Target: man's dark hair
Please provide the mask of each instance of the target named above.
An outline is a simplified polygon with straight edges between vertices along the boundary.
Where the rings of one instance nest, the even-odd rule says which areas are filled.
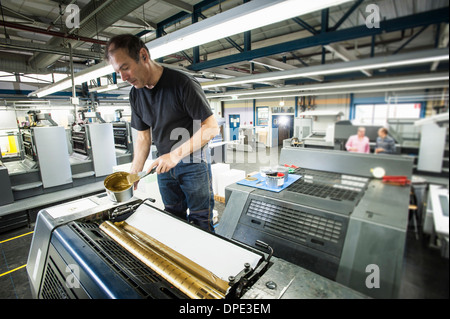
[[[121,34],[111,38],[106,45],[105,50],[105,59],[109,62],[110,56],[113,52],[118,49],[125,49],[130,57],[134,59],[137,63],[139,60],[139,51],[143,48],[149,52],[144,42],[138,37],[131,34]]]

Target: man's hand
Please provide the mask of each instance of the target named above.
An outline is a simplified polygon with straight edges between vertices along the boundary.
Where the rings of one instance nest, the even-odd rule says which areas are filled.
[[[168,172],[171,168],[175,167],[181,160],[182,158],[179,156],[174,153],[176,152],[170,152],[159,157],[151,164],[148,170],[149,172],[153,167],[157,166],[156,172],[159,174]]]
[[[200,149],[205,145],[215,136],[219,133],[218,125],[214,115],[212,115],[201,123],[201,127],[190,139],[174,149],[170,152],[159,157],[153,162],[149,168],[149,172],[153,167],[158,166],[156,171],[158,174],[167,172],[172,168],[176,166],[183,158],[191,154]]]

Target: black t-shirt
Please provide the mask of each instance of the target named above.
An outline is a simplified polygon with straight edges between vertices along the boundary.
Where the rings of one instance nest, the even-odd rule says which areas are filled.
[[[130,104],[132,109],[131,126],[139,131],[152,129],[152,138],[160,155],[168,153],[172,150],[191,138],[194,133],[200,128],[200,123],[213,114],[205,95],[198,81],[189,75],[179,71],[164,67],[162,75],[155,87],[151,89],[145,88],[137,89],[133,87],[130,92]]]

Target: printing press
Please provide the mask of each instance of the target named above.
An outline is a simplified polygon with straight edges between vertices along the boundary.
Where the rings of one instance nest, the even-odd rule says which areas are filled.
[[[133,153],[133,149],[132,132],[131,123],[128,121],[122,120],[122,115],[123,109],[115,109],[116,121],[112,122],[113,126],[114,140],[116,150],[118,149],[126,153]]]
[[[131,124],[130,122],[122,121],[117,121],[119,122],[114,122],[112,123],[113,125],[114,141],[116,149],[119,149],[124,151],[125,152],[132,153],[133,151],[132,133]]]
[[[70,160],[74,177],[78,184],[82,184],[91,181],[93,177],[97,178],[105,176],[112,173],[112,167],[116,165],[120,157],[116,156],[113,129],[112,123],[106,123],[101,117],[99,112],[87,112],[79,111],[83,120],[88,123],[81,122],[73,126],[71,132],[72,149],[73,151],[70,156]],[[96,123],[87,122],[88,119],[96,119]]]
[[[298,179],[288,187],[278,192],[251,187],[237,183],[228,186],[225,190],[226,207],[216,231],[222,236],[254,247],[257,239],[272,247],[275,256],[334,281],[370,297],[379,298],[396,298],[400,288],[407,227],[410,192],[410,185],[393,185],[373,176],[374,168],[382,169],[386,176],[402,176],[411,180],[413,159],[409,157],[376,154],[361,154],[339,151],[299,148],[282,148],[280,156],[280,163],[297,167],[293,173]],[[370,282],[371,275],[378,276],[376,289]]]
[[[51,118],[50,114],[46,113],[42,114],[31,110],[29,113],[30,122],[33,126],[25,127],[20,129],[20,133],[22,137],[23,160],[5,163],[10,179],[14,200],[18,200],[52,191],[56,188],[66,188],[72,181],[66,135],[65,129],[57,125]],[[44,125],[43,121],[47,121],[51,125]],[[56,170],[59,174],[54,174]]]
[[[39,211],[27,264],[27,271],[33,296],[37,298],[170,298],[229,299],[326,298],[396,298],[400,285],[408,215],[409,186],[389,185],[372,176],[373,167],[382,166],[388,175],[405,174],[410,177],[412,160],[401,156],[353,154],[347,152],[288,148],[281,151],[280,162],[300,166],[292,173],[298,180],[279,193],[235,184],[226,187],[226,207],[214,235],[173,216],[152,205],[151,201],[133,198],[123,203],[113,203],[104,193]],[[368,273],[367,266],[379,266],[379,284],[375,289],[367,284]]]
[[[254,248],[206,231],[177,218],[153,206],[151,200],[144,200],[134,197],[127,202],[114,203],[103,193],[41,210],[38,215],[27,264],[27,273],[34,298],[51,299],[87,298],[100,299],[116,298],[121,299],[221,299],[286,298],[365,298],[365,296],[346,287],[284,260],[274,257],[272,247],[261,241],[256,241]]]

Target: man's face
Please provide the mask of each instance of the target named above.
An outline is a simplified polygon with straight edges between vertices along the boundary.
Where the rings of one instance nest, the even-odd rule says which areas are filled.
[[[363,129],[358,129],[357,136],[361,138],[365,136],[365,130]]]
[[[130,84],[139,89],[146,85],[147,77],[145,72],[146,68],[144,66],[142,62],[142,57],[140,53],[139,58],[140,56],[139,62],[137,62],[132,58],[128,54],[124,49],[116,49],[110,57],[109,61],[112,66],[116,72],[120,74],[123,81],[126,81]]]

